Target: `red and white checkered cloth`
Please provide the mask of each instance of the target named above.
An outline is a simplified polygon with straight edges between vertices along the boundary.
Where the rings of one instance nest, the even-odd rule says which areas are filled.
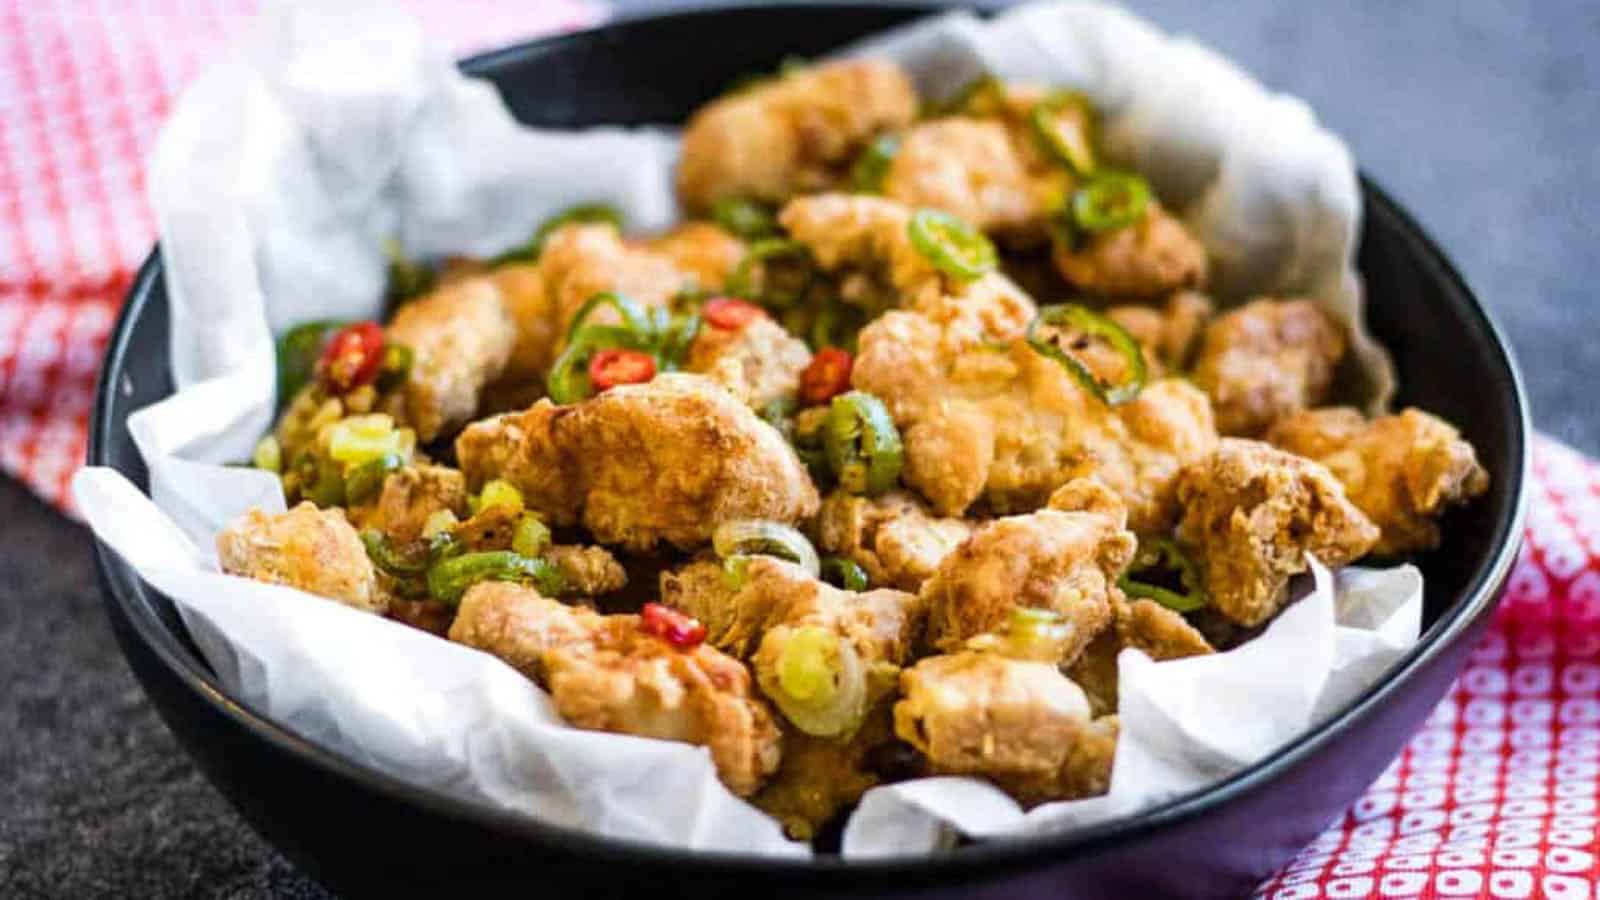
[[[1393,897],[1597,898],[1600,743],[1600,467],[1549,439],[1536,443],[1528,541],[1493,629],[1450,694],[1394,764],[1339,821],[1259,891],[1266,898]],[[68,481],[85,454],[86,424],[98,362],[122,296],[155,236],[145,197],[143,169],[157,130],[180,86],[240,22],[256,0],[152,0],[130,5],[110,0],[0,0],[0,467],[70,514]],[[595,21],[601,10],[583,0],[467,0],[430,4],[412,3],[439,42],[462,52]]]

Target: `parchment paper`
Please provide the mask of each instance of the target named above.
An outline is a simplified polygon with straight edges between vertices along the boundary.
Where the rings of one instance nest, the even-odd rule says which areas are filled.
[[[213,536],[248,507],[283,508],[274,476],[220,464],[247,457],[273,409],[272,335],[306,318],[376,316],[384,273],[383,240],[398,237],[408,255],[491,254],[522,241],[543,218],[575,202],[607,202],[622,208],[633,230],[659,229],[675,217],[670,175],[676,137],[668,132],[601,128],[570,132],[518,127],[489,85],[462,77],[399,11],[368,0],[352,3],[272,2],[231,53],[186,90],[158,143],[150,178],[172,307],[172,358],[178,393],[128,420],[151,474],[151,499],[110,469],[84,469],[73,484],[78,503],[96,534],[175,601],[198,644],[233,697],[321,745],[415,783],[471,796],[542,820],[665,845],[778,854],[809,853],[719,784],[706,751],[688,745],[579,731],[560,724],[539,689],[493,658],[324,600],[217,572]],[[930,94],[946,93],[981,69],[1080,88],[1106,108],[1109,140],[1195,228],[1217,259],[1219,284],[1234,299],[1258,292],[1309,294],[1360,331],[1360,286],[1351,263],[1360,202],[1348,153],[1297,100],[1269,94],[1221,58],[1191,41],[1168,38],[1122,11],[1096,3],[1056,3],[1018,8],[986,24],[959,13],[901,30],[854,49],[903,60]],[[974,835],[1064,827],[1125,813],[1246,765],[1369,685],[1416,635],[1421,593],[1415,570],[1342,574],[1338,597],[1327,577],[1254,643],[1212,658],[1154,664],[1133,650],[1122,655],[1123,732],[1110,796],[1022,812],[994,789],[962,779],[926,780],[874,791],[847,829],[847,853],[923,852],[947,841],[953,826]],[[1357,342],[1375,403],[1390,383],[1382,354]]]

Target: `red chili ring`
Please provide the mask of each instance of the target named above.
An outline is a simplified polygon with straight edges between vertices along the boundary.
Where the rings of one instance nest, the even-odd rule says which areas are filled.
[[[809,406],[819,405],[827,402],[837,395],[849,390],[854,359],[848,351],[835,347],[825,347],[817,353],[801,374],[799,391],[802,401]]]
[[[728,297],[717,297],[706,301],[702,306],[701,313],[706,322],[719,329],[732,331],[742,329],[755,319],[765,317],[766,313],[762,308],[745,300]]]
[[[363,321],[345,326],[333,335],[319,360],[316,370],[318,380],[330,394],[342,395],[375,380],[380,372],[384,356],[384,333],[382,327],[375,321]]]
[[[618,385],[650,382],[656,373],[656,362],[650,354],[637,350],[612,348],[600,350],[594,353],[589,361],[588,372],[590,383],[596,392],[602,392]]]
[[[643,632],[662,638],[679,649],[690,649],[702,643],[706,636],[705,626],[696,619],[661,603],[645,603],[641,611],[640,627]]]

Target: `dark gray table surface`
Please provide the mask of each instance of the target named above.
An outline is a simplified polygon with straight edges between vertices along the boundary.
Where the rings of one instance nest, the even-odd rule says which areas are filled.
[[[1600,418],[1591,414],[1600,347],[1588,307],[1600,272],[1600,228],[1586,206],[1600,194],[1600,5],[1592,0],[1542,0],[1532,3],[1444,0],[1286,4],[1268,0],[1197,3],[1192,0],[1131,0],[1130,5],[1172,30],[1193,33],[1239,61],[1269,85],[1304,97],[1350,144],[1357,158],[1436,234],[1509,333],[1524,367],[1537,426],[1590,452],[1600,451]],[[249,830],[191,765],[155,716],[120,658],[101,613],[86,534],[10,482],[0,481],[0,760],[0,896],[10,898],[327,897]],[[626,0],[625,11],[661,4]]]

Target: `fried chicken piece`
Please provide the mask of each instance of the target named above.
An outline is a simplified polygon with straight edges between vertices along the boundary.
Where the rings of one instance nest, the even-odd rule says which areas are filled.
[[[501,377],[501,382],[510,382],[514,385],[540,384],[551,365],[564,323],[559,321],[554,306],[555,296],[545,288],[545,279],[539,264],[518,262],[501,265],[490,270],[485,276],[495,284],[515,325],[515,341],[510,358]],[[495,388],[504,389],[498,381]]]
[[[1308,570],[1308,553],[1330,568],[1338,568],[1368,553],[1379,538],[1379,529],[1347,498],[1341,484],[1325,466],[1257,441],[1224,437],[1210,456],[1187,465],[1178,476],[1177,494],[1184,513],[1176,537],[1202,563],[1206,588],[1217,611],[1242,626],[1256,626],[1273,617],[1286,601],[1289,577]]]
[[[1057,664],[1070,665],[1094,637],[1112,621],[1113,604],[1121,597],[1115,583],[1132,558],[1137,542],[1117,518],[1095,512],[1046,509],[1034,513],[998,519],[982,525],[940,563],[935,573],[922,586],[921,595],[928,607],[927,644],[945,653],[957,652],[975,637],[1007,631],[1015,609],[1043,609],[1059,614],[1066,631],[1055,650]]]
[[[471,419],[477,411],[482,390],[504,372],[517,339],[516,326],[494,281],[485,277],[458,282],[401,306],[386,330],[386,339],[411,348],[413,361],[404,387],[406,418],[424,444]]]
[[[737,577],[730,578],[720,563],[702,560],[661,576],[662,601],[699,619],[707,628],[707,642],[737,657],[750,660],[763,691],[796,727],[818,736],[849,736],[876,702],[893,688],[897,668],[908,661],[921,634],[924,606],[918,595],[886,588],[859,593],[843,590],[816,579],[797,566],[769,556],[750,557]],[[797,638],[828,658],[834,683],[825,696],[797,697],[785,686],[785,659]]]
[[[283,513],[270,514],[254,508],[219,533],[215,542],[222,571],[269,583],[289,586],[366,612],[383,613],[389,599],[378,588],[374,570],[358,534],[339,509],[319,509],[308,500]]]
[[[917,249],[907,231],[913,212],[908,206],[879,196],[822,194],[794,199],[780,212],[779,220],[794,239],[807,246],[820,269],[840,277],[840,297],[871,312],[896,307],[915,310],[970,341],[1019,336],[1036,313],[1033,301],[1005,276],[995,271],[965,282],[942,272]]]
[[[745,255],[746,247],[744,242],[718,225],[703,221],[689,221],[681,224],[669,231],[645,243],[645,248],[666,258],[683,274],[693,278],[696,287],[702,290],[720,290],[726,283]]]
[[[559,407],[542,400],[523,413],[484,420],[467,428],[456,442],[458,459],[471,487],[493,478],[505,478],[522,490],[525,503],[555,525],[583,524],[598,541],[644,552],[664,540],[686,551],[706,543],[719,524],[740,519],[767,519],[792,524],[813,515],[821,502],[807,472],[781,434],[714,382],[694,374],[669,372],[646,384],[619,386],[581,403]]]
[[[627,583],[626,570],[611,552],[602,547],[571,544],[557,544],[549,547],[542,556],[554,564],[572,593],[590,597],[611,593],[622,589]]]
[[[936,568],[941,560],[972,533],[973,525],[964,519],[935,517],[925,503],[907,491],[895,491],[872,499],[840,490],[824,499],[816,524],[819,548],[857,563],[865,570],[873,584],[890,586],[915,593]]]
[[[1322,462],[1342,483],[1352,502],[1377,524],[1382,533],[1372,551],[1381,555],[1395,555],[1438,547],[1439,529],[1435,519],[1450,506],[1464,504],[1488,490],[1489,475],[1478,462],[1473,447],[1446,421],[1414,408],[1368,421],[1353,407],[1335,407],[1301,412],[1276,421],[1266,436],[1268,441],[1292,453]]]
[[[1052,257],[1061,275],[1078,288],[1093,294],[1124,300],[1160,298],[1180,289],[1203,287],[1207,276],[1208,260],[1205,248],[1178,219],[1152,199],[1144,216],[1132,225],[1090,236],[1078,247],[1058,242]]]
[[[459,471],[448,467],[429,464],[416,464],[397,469],[386,477],[376,501],[366,506],[350,508],[347,513],[361,528],[376,528],[396,542],[409,542],[419,537],[428,518],[438,512],[447,511],[459,518],[468,512],[465,479]]]
[[[524,586],[484,582],[467,591],[450,639],[495,655],[548,688],[558,714],[575,727],[698,744],[709,749],[721,781],[739,796],[750,796],[778,766],[781,736],[765,704],[752,694],[748,670],[739,662],[704,644],[684,650],[642,630],[637,615],[603,616],[581,607],[568,607]]]
[[[959,515],[981,497],[995,513],[1023,512],[1039,508],[1053,490],[1075,477],[1094,475],[1128,503],[1132,528],[1141,532],[1165,531],[1177,517],[1171,482],[1181,464],[1209,453],[1216,440],[1209,403],[1199,391],[1180,379],[1154,379],[1132,402],[1110,408],[1080,385],[1059,362],[1037,353],[1022,339],[1001,346],[968,339],[959,328],[941,328],[926,316],[892,311],[862,329],[852,385],[883,400],[901,431],[905,446],[904,481],[930,500],[939,515]]]
[[[702,326],[691,345],[684,367],[687,371],[704,374],[755,409],[760,409],[771,401],[795,397],[798,391],[800,374],[810,362],[811,354],[805,342],[793,336],[776,322],[765,316],[761,316],[736,329],[723,329],[707,323]]]
[[[529,678],[543,683],[545,676],[543,653],[560,646],[586,646],[606,618],[589,607],[568,605],[543,596],[534,588],[510,582],[486,581],[471,586],[463,596],[455,618],[448,631],[449,640],[494,655]]]
[[[1096,717],[1114,713],[1118,710],[1118,656],[1125,647],[1136,647],[1157,662],[1216,652],[1205,637],[1180,614],[1153,601],[1120,599],[1113,604],[1115,627],[1103,630],[1065,672],[1085,692]]]
[[[1003,122],[963,117],[950,117],[917,124],[903,135],[885,177],[881,194],[912,208],[933,208],[947,212],[984,231],[1037,238],[1043,235],[1049,200],[1063,194],[1071,178],[1060,168],[1029,169],[1027,157]]]
[[[845,741],[813,737],[792,727],[784,729],[782,761],[775,775],[749,802],[779,820],[790,839],[810,841],[823,826],[845,809],[855,804],[866,791],[879,783],[879,777],[870,766],[870,755],[876,749],[894,740],[889,704],[881,702],[854,736]]]
[[[1256,437],[1277,419],[1325,401],[1336,366],[1347,350],[1343,331],[1310,300],[1278,300],[1262,298],[1215,318],[1206,328],[1195,367],[1194,380],[1212,399],[1219,431],[1229,436]]]
[[[901,674],[902,700],[894,706],[895,732],[925,755],[931,772],[938,774],[986,777],[1027,807],[1051,800],[1074,799],[1104,793],[1109,785],[1117,731],[1115,716],[1093,720],[1084,691],[1048,663],[1013,659],[990,653],[964,652],[928,657]]]
[[[1125,329],[1144,347],[1148,369],[1153,374],[1185,371],[1203,327],[1214,311],[1213,305],[1207,297],[1197,291],[1186,290],[1173,294],[1162,309],[1146,306],[1117,306],[1106,311],[1107,316]]]
[[[677,181],[680,202],[692,213],[705,212],[717,199],[742,198],[778,205],[796,194],[842,186],[857,154],[878,133],[901,129],[915,120],[919,102],[909,77],[895,64],[881,60],[851,59],[808,66],[747,89],[722,96],[696,111],[684,129]]]

